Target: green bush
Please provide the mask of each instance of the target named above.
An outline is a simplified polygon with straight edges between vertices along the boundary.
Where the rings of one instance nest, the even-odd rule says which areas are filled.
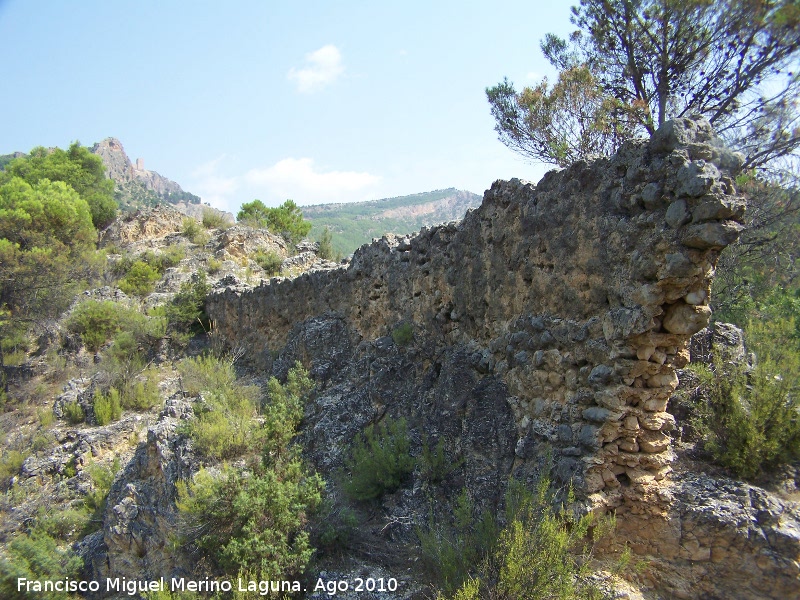
[[[21,468],[24,461],[27,457],[25,453],[15,450],[6,449],[0,457],[0,483],[4,483],[9,478],[19,474]]]
[[[119,458],[115,458],[113,464],[109,466],[104,466],[97,463],[92,463],[87,466],[87,471],[92,481],[93,489],[85,496],[84,501],[85,507],[97,514],[101,512],[105,506],[107,497],[117,473],[120,469],[120,463]]]
[[[506,495],[504,519],[500,519],[486,511],[476,518],[474,508],[465,491],[457,499],[452,523],[439,522],[417,530],[421,543],[423,561],[442,590],[456,600],[473,600],[495,598],[512,598],[516,600],[598,599],[602,597],[598,588],[585,577],[589,573],[595,541],[607,535],[614,527],[613,518],[596,519],[591,513],[580,518],[566,508],[555,509],[555,495],[545,478],[533,492],[515,480],[511,481]],[[573,500],[570,494],[567,499],[568,506]],[[628,560],[624,557],[621,566]]]
[[[800,354],[794,349],[790,340],[794,330],[794,322],[777,320],[766,324],[751,324],[744,333],[749,348],[757,354],[756,366],[750,371],[746,365],[725,363],[717,356],[711,368],[701,365],[692,365],[692,369],[698,374],[708,397],[708,405],[702,408],[695,425],[705,436],[705,446],[711,453],[715,461],[728,468],[741,477],[749,479],[764,471],[770,471],[800,458]]]
[[[37,514],[35,530],[43,533],[57,540],[69,542],[75,542],[89,533],[88,529],[90,525],[91,514],[84,506],[76,508],[71,507],[58,510],[46,509],[42,508]]]
[[[446,452],[444,439],[440,439],[436,445],[431,449],[429,440],[425,439],[423,443],[422,453],[419,461],[421,476],[432,483],[438,483],[445,479],[452,472],[460,467],[463,463],[463,459],[455,461],[448,457]]]
[[[179,291],[173,298],[171,302],[165,306],[164,313],[168,323],[168,328],[179,333],[201,333],[209,329],[209,321],[205,311],[205,301],[211,287],[207,282],[206,275],[202,270],[192,275],[191,280],[182,284]]]
[[[126,276],[119,282],[118,287],[125,293],[129,295],[145,296],[153,292],[155,288],[155,284],[161,277],[158,269],[142,261],[136,261],[131,266]]]
[[[404,323],[397,326],[392,332],[392,338],[396,345],[403,347],[408,345],[413,341],[414,337],[413,327],[411,323]]]
[[[414,458],[409,453],[410,445],[405,418],[396,420],[387,417],[383,424],[368,426],[361,437],[356,440],[345,463],[350,475],[344,486],[345,490],[352,499],[359,500],[376,499],[399,488],[413,471],[415,464]]]
[[[253,227],[265,228],[273,233],[284,236],[288,241],[295,244],[308,235],[311,228],[311,222],[304,219],[301,211],[294,201],[286,200],[281,206],[268,208],[259,199],[252,202],[243,204],[237,216],[237,220]]]
[[[318,531],[314,540],[319,549],[328,552],[342,552],[348,548],[352,542],[359,525],[358,517],[352,509],[346,506],[336,508],[330,500],[324,500],[314,519],[318,526]]]
[[[112,268],[112,272],[118,276],[123,277],[129,274],[134,264],[139,263],[144,263],[156,270],[161,276],[165,273],[167,269],[177,266],[186,256],[186,252],[183,246],[177,245],[170,245],[158,253],[148,250],[137,255],[127,255],[115,262]]]
[[[204,209],[202,215],[202,223],[205,228],[210,229],[219,229],[224,230],[228,228],[231,224],[223,214],[217,211],[210,209]]]
[[[194,218],[188,217],[183,220],[183,221],[181,234],[195,244],[203,246],[209,241],[210,237],[209,235]]]
[[[136,380],[129,384],[127,388],[122,390],[120,401],[121,407],[139,411],[146,411],[161,403],[161,395],[154,374],[149,373],[145,375],[145,380]]]
[[[213,257],[209,257],[207,261],[207,267],[209,274],[216,274],[221,270],[222,266],[222,261]]]
[[[10,600],[20,600],[45,597],[49,600],[68,600],[72,595],[59,592],[48,592],[45,596],[41,593],[18,591],[17,580],[23,578],[30,580],[59,580],[80,578],[83,562],[72,550],[60,548],[55,539],[43,532],[34,531],[29,534],[18,535],[7,544],[5,557],[0,560],[0,597]]]
[[[93,410],[96,423],[101,426],[106,425],[119,419],[122,413],[122,407],[118,390],[115,388],[111,388],[108,394],[103,394],[99,388],[95,390],[93,400]]]
[[[232,388],[237,385],[237,377],[233,365],[233,361],[229,358],[220,358],[210,355],[205,355],[182,360],[178,365],[178,370],[181,376],[181,384],[184,391],[193,396],[197,395],[204,391],[216,390],[220,389],[224,390]]]
[[[457,496],[452,510],[453,518],[451,523],[444,518],[434,520],[433,513],[427,527],[418,527],[416,532],[419,539],[422,563],[440,589],[448,593],[454,592],[474,571],[477,565],[482,563],[496,546],[499,535],[498,517],[488,511],[483,511],[478,515],[466,489]]]
[[[83,409],[77,401],[71,401],[73,402],[68,402],[63,405],[63,413],[68,422],[73,425],[81,423],[85,420],[85,414]]]
[[[81,335],[83,342],[90,351],[97,351],[115,333],[119,330],[121,326],[119,316],[123,308],[119,305],[110,301],[99,302],[95,301],[88,301],[78,305],[66,324],[70,330]]]
[[[160,333],[157,320],[150,320],[144,315],[134,310],[112,301],[100,301],[88,300],[77,306],[67,321],[67,326],[70,331],[80,334],[83,342],[90,351],[96,352],[108,341],[121,331],[125,330],[139,342],[143,341],[148,338],[159,337]]]
[[[326,225],[320,237],[319,242],[318,255],[322,258],[328,260],[334,260],[335,254],[332,243],[332,234],[329,228]]]
[[[259,389],[238,383],[231,359],[221,359],[211,356],[184,359],[178,366],[182,383],[191,395],[201,395],[202,401],[195,404],[195,418],[184,425],[184,430],[194,442],[198,450],[206,456],[217,459],[234,458],[258,447],[264,436],[264,431],[255,420],[258,410]]]
[[[277,275],[280,271],[283,260],[280,255],[273,251],[269,251],[265,252],[261,250],[258,250],[253,258],[260,268],[264,270],[269,276]]]
[[[262,461],[252,465],[246,474],[227,466],[219,476],[201,469],[190,482],[179,482],[177,505],[183,520],[181,531],[187,532],[182,543],[189,543],[200,550],[219,568],[224,571],[258,573],[261,578],[284,579],[301,574],[313,552],[305,528],[309,515],[321,501],[322,480],[304,467],[297,446],[289,445],[300,420],[305,397],[296,395],[309,389],[307,373],[296,367],[284,386],[271,379],[269,386],[270,399],[265,411],[264,429],[269,433],[262,438]],[[202,369],[210,374],[210,379],[217,380],[220,369]]]

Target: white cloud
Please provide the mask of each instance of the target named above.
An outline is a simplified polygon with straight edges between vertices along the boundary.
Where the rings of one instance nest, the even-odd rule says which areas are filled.
[[[291,198],[302,204],[337,201],[358,200],[363,199],[363,192],[380,182],[381,177],[365,172],[343,171],[318,171],[311,158],[286,158],[269,167],[249,170],[244,177],[247,183],[253,186],[264,186],[273,195],[284,199]]]
[[[226,159],[226,155],[223,155],[200,165],[192,171],[191,175],[194,180],[189,189],[200,196],[203,201],[223,210],[232,210],[231,203],[233,194],[240,186],[239,178],[234,176],[228,177],[224,176],[219,173],[220,164]]]
[[[335,81],[344,71],[341,54],[337,47],[330,44],[306,55],[304,68],[299,69],[291,68],[288,73],[287,78],[296,82],[298,91],[305,93],[313,92]]]

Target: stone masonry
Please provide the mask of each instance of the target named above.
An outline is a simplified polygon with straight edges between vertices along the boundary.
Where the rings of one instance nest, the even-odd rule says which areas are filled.
[[[275,278],[255,288],[225,288],[210,296],[206,305],[216,332],[232,346],[247,349],[246,359],[256,368],[277,372],[287,352],[304,362],[321,382],[341,371],[366,343],[380,350],[400,326],[410,327],[419,355],[420,382],[441,356],[456,350],[476,389],[490,389],[500,412],[510,416],[508,450],[500,437],[501,477],[529,475],[547,452],[557,481],[570,481],[587,510],[614,511],[640,555],[658,551],[647,538],[670,523],[675,497],[668,483],[674,457],[668,433],[676,423],[665,407],[678,382],[676,371],[688,362],[688,339],[709,322],[708,294],[719,253],[739,236],[745,203],[734,188],[733,178],[743,157],[726,149],[704,120],[683,119],[665,123],[650,140],[628,142],[612,158],[576,163],[564,171],[548,173],[537,185],[515,179],[495,182],[479,207],[459,222],[423,230],[414,237],[387,236],[357,250],[348,266],[329,271],[311,272],[292,280]],[[302,352],[293,338],[325,322],[341,341],[338,359],[322,337],[306,335]],[[711,554],[698,546],[683,551],[677,541],[673,559],[691,560]],[[344,394],[325,411],[357,396]]]

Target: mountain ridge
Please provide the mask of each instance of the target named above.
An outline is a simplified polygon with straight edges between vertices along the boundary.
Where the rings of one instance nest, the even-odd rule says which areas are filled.
[[[478,208],[483,198],[473,192],[451,188],[362,202],[324,204],[301,207],[304,217],[312,222],[311,236],[319,240],[325,226],[333,233],[333,245],[335,250],[344,254],[351,254],[356,248],[388,233],[404,235],[418,231],[422,228],[462,219],[469,209]]]

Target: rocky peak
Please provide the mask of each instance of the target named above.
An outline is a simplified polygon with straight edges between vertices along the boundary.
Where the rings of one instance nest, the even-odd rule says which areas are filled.
[[[127,155],[122,144],[118,139],[111,137],[92,145],[91,152],[101,157],[106,168],[106,175],[117,183],[118,188],[125,190],[131,185],[140,185],[163,200],[174,203],[183,200],[199,204],[200,198],[184,191],[180,185],[156,172],[145,169],[143,159],[137,158],[135,165]]]
[[[126,153],[122,144],[117,138],[109,137],[93,145],[90,150],[94,154],[100,156],[106,168],[106,176],[117,182],[127,182],[136,179],[136,170],[134,166]]]

